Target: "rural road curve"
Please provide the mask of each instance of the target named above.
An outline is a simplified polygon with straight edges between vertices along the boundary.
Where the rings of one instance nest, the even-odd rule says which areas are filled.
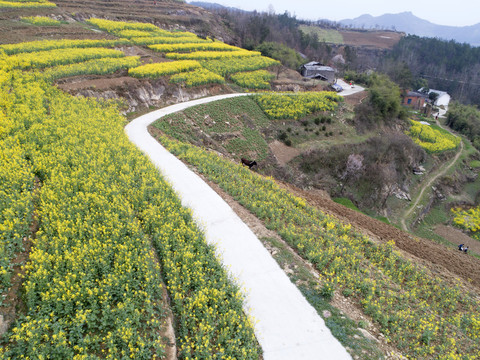
[[[165,115],[199,104],[247,94],[230,94],[204,98],[167,107],[136,118],[125,127],[125,131],[131,142],[147,155],[174,189],[182,201],[183,206],[190,208],[196,221],[205,233],[208,242],[215,245],[224,265],[237,280],[246,294],[245,311],[255,319],[255,333],[262,348],[264,360],[313,360],[317,359],[330,360],[352,359],[351,357],[326,326],[323,320],[291,281],[254,234],[242,221],[219,195],[191,170],[159,144],[147,131],[148,125]]]
[[[339,84],[343,89],[342,91],[337,94],[343,96],[348,96],[356,93],[361,92],[365,90],[363,87],[354,84],[353,87],[348,84],[343,80],[341,79],[337,79],[337,84]]]

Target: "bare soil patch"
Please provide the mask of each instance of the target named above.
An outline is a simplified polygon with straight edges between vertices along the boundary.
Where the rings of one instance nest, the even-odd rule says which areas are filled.
[[[368,92],[366,91],[360,91],[362,92],[355,93],[344,97],[344,99],[345,103],[349,105],[354,106],[358,105],[363,102],[364,99],[368,97]]]
[[[372,47],[384,49],[391,49],[394,45],[398,43],[403,35],[402,33],[387,31],[367,31],[363,32],[357,31],[341,31],[344,41],[345,45],[361,46]]]
[[[38,26],[27,24],[18,20],[16,16],[13,15],[11,19],[0,18],[0,31],[1,35],[0,40],[1,44],[15,43],[40,40],[71,39],[114,39],[116,38],[105,33],[94,32],[87,28],[78,24],[65,24],[58,26]],[[30,15],[40,15],[36,13]],[[20,16],[28,16],[23,14]]]
[[[116,77],[80,76],[75,77],[71,77],[67,79],[57,82],[57,87],[64,91],[69,92],[73,92],[85,89],[108,90],[113,89],[120,86],[137,86],[140,84],[140,80],[131,77],[125,76]]]
[[[290,147],[277,140],[276,140],[269,144],[269,147],[271,151],[277,160],[279,164],[283,166],[291,160],[302,153],[301,152],[300,150],[292,147]]]

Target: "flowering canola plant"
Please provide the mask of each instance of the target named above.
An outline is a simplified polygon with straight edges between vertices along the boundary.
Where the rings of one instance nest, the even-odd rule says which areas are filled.
[[[14,125],[0,112],[0,231],[0,305],[3,300],[3,293],[6,293],[11,284],[10,280],[12,272],[11,265],[11,261],[16,252],[20,251],[23,245],[22,241],[28,234],[33,215],[33,192],[34,176],[31,170],[30,164],[25,160],[23,151],[16,137],[10,137],[8,133],[11,131]]]
[[[188,87],[196,86],[200,85],[217,83],[220,84],[226,83],[223,77],[203,68],[199,68],[192,71],[175,74],[170,78],[170,83],[184,83]]]
[[[66,48],[64,49],[59,49],[27,53],[22,53],[10,56],[5,61],[7,66],[23,69],[40,68],[67,64],[106,57],[123,57],[124,53],[118,50],[102,48]]]
[[[270,85],[269,81],[273,79],[276,76],[265,70],[256,70],[258,71],[246,72],[241,72],[231,75],[230,78],[237,84],[243,87],[254,89],[269,89]]]
[[[196,35],[190,32],[176,31],[169,31],[161,29],[154,25],[149,23],[114,21],[94,18],[90,18],[87,22],[88,23],[119,37],[132,39],[139,38],[187,38],[191,39],[194,38],[198,38]],[[211,40],[202,40],[205,41],[211,42]]]
[[[417,121],[411,120],[412,126],[406,134],[413,138],[414,142],[429,152],[434,153],[450,150],[457,148],[461,141],[460,137],[455,136],[449,133],[441,131],[434,129],[429,125],[423,124]]]
[[[138,30],[143,31],[156,32],[160,30],[158,27],[150,23],[130,22],[115,21],[95,18],[91,18],[85,22],[95,26],[102,30],[114,33],[118,31],[127,30]]]
[[[223,76],[244,71],[251,71],[268,68],[268,67],[281,64],[280,62],[271,58],[266,57],[262,56],[251,56],[249,57],[244,57],[226,58],[215,60],[205,60],[201,62],[202,66],[206,68],[211,71]]]
[[[203,43],[182,43],[164,44],[160,44],[150,45],[149,48],[159,52],[167,53],[174,52],[179,52],[204,51],[238,51],[243,49],[223,43],[219,42],[205,42]]]
[[[157,63],[143,65],[133,68],[129,69],[129,75],[131,76],[140,78],[145,77],[150,77],[154,78],[193,70],[200,68],[201,66],[199,62],[194,60],[180,60],[182,61],[177,61]]]
[[[314,112],[323,111],[333,111],[337,108],[337,103],[343,100],[343,98],[335,93],[323,91],[324,92],[307,92],[295,94],[280,94],[269,93],[258,95],[254,97],[257,103],[268,116],[273,119],[298,119]]]
[[[69,63],[84,58],[92,49],[63,50],[79,55],[60,60],[61,68],[52,68],[50,73],[19,71],[19,54],[8,56],[0,50],[0,185],[0,244],[0,267],[1,291],[8,289],[12,258],[21,250],[22,240],[32,234],[32,246],[28,261],[24,267],[23,298],[26,308],[24,316],[19,317],[4,337],[0,358],[119,359],[127,358],[144,359],[163,358],[164,344],[161,336],[166,306],[162,303],[163,279],[171,299],[176,325],[177,347],[180,358],[259,359],[260,350],[255,338],[251,321],[242,310],[243,299],[237,286],[220,264],[214,249],[206,243],[204,236],[173,191],[150,162],[128,140],[123,131],[124,118],[120,116],[117,108],[109,103],[64,94],[50,84],[52,74],[68,72]],[[28,59],[45,59],[44,52],[33,52]],[[38,231],[29,234],[33,217],[38,223]],[[37,65],[55,65],[51,59]],[[57,55],[62,50],[51,50]]]
[[[165,56],[170,59],[189,59],[202,60],[221,59],[240,58],[260,56],[262,54],[259,52],[239,49],[234,51],[196,51],[188,53],[167,53]]]
[[[129,39],[133,44],[140,45],[144,45],[167,44],[181,44],[186,43],[184,44],[197,43],[211,43],[213,41],[200,38],[193,34],[187,35],[179,37],[167,36],[158,36],[138,37],[134,37]]]
[[[159,28],[151,24],[128,22],[121,22],[92,18],[86,22],[136,45],[148,45],[151,49],[164,53],[167,59],[182,60],[170,63],[166,62],[144,65],[130,69],[129,74],[135,77],[161,77],[171,75],[170,83],[182,83],[189,87],[208,84],[221,84],[225,82],[224,77],[231,73],[237,73],[231,79],[241,86],[253,88],[269,88],[268,82],[273,76],[265,71],[256,73],[240,73],[244,71],[252,71],[279,64],[276,60],[261,56],[259,52],[249,51],[210,39],[203,39],[190,32],[170,32]],[[195,61],[200,60],[199,64],[185,61]]]
[[[97,40],[87,39],[78,40],[61,39],[59,40],[42,40],[12,44],[8,44],[0,45],[0,50],[3,50],[7,55],[11,55],[20,53],[44,51],[56,49],[75,48],[102,47],[113,47],[119,45],[125,45],[129,44],[129,41],[124,39],[114,40],[101,39]]]
[[[0,1],[0,8],[17,8],[21,9],[26,8],[49,8],[56,7],[56,4],[51,2],[45,1]]]
[[[452,208],[452,212],[454,216],[453,220],[454,224],[461,228],[462,228],[471,232],[473,237],[480,240],[480,236],[478,232],[480,229],[480,207],[475,207],[468,209],[456,208]]]
[[[479,300],[459,286],[449,284],[437,278],[422,267],[404,259],[395,248],[393,242],[377,245],[364,236],[354,232],[349,224],[343,224],[336,219],[306,204],[304,200],[293,196],[281,188],[270,178],[265,178],[211,152],[206,151],[188,144],[175,141],[163,136],[160,140],[166,147],[181,159],[195,166],[199,171],[229,194],[263,221],[268,228],[275,230],[303,257],[314,265],[321,275],[322,294],[340,291],[346,296],[351,296],[378,325],[388,341],[396,345],[399,350],[410,359],[476,359],[480,357],[479,326]]]

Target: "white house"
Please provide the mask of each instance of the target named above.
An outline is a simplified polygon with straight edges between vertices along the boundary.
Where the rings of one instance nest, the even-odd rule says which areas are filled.
[[[433,92],[438,94],[438,97],[434,104],[434,105],[439,106],[448,106],[449,103],[451,99],[450,95],[446,92],[438,90],[433,89],[429,89],[428,95],[429,94]],[[422,92],[423,88],[422,88],[418,90],[420,91],[418,92]]]

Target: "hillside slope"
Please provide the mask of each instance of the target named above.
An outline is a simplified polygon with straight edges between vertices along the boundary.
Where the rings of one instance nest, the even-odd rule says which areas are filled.
[[[210,175],[224,174],[222,187],[233,186],[230,191],[243,200],[244,207],[253,213],[270,229],[274,229],[290,246],[290,250],[302,256],[305,263],[314,266],[319,275],[309,285],[313,293],[324,301],[341,296],[357,303],[361,316],[354,320],[355,332],[348,335],[353,339],[363,325],[374,321],[379,339],[383,337],[383,343],[392,343],[395,350],[414,358],[427,358],[431,352],[451,351],[455,353],[465,350],[467,355],[480,351],[474,340],[478,329],[478,295],[480,287],[480,260],[424,239],[417,239],[402,231],[332,202],[329,197],[318,191],[309,191],[296,188],[290,184],[279,185],[271,178],[259,175],[237,164],[240,156],[258,156],[275,169],[294,180],[295,175],[277,163],[269,147],[271,140],[290,140],[289,145],[296,146],[306,142],[326,147],[337,141],[351,142],[355,140],[360,141],[349,122],[351,115],[332,92],[321,94],[317,91],[324,86],[320,83],[314,94],[305,97],[322,95],[330,101],[309,101],[313,110],[298,114],[302,104],[293,102],[304,95],[299,91],[281,106],[273,101],[281,97],[277,94],[262,94],[265,98],[263,104],[275,104],[274,108],[290,111],[289,116],[274,118],[266,116],[268,107],[263,108],[261,116],[245,116],[246,112],[239,112],[222,121],[217,121],[211,108],[194,109],[195,122],[180,114],[178,120],[196,130],[193,135],[174,125],[175,130],[191,137],[214,151],[205,152],[186,143],[180,146],[172,145],[172,152],[189,148],[188,155],[196,169],[211,167]],[[213,265],[213,248],[204,251],[202,238],[183,224],[182,219],[194,227],[187,214],[167,210],[168,205],[162,206],[162,212],[151,205],[166,200],[165,195],[153,193],[162,186],[149,178],[158,172],[152,167],[147,171],[140,164],[128,172],[133,158],[129,151],[117,150],[116,145],[122,138],[125,118],[118,115],[118,106],[94,101],[88,97],[102,97],[121,100],[136,92],[132,102],[142,98],[153,99],[156,95],[161,101],[145,103],[143,111],[150,107],[162,107],[169,103],[178,103],[194,97],[204,97],[215,93],[230,92],[242,88],[225,75],[225,83],[188,87],[183,84],[171,84],[168,75],[155,79],[133,78],[125,68],[105,75],[78,75],[59,81],[56,88],[48,81],[43,85],[47,95],[56,95],[52,98],[37,96],[30,107],[23,103],[23,94],[27,100],[42,92],[37,82],[38,71],[30,76],[27,71],[16,70],[11,80],[22,81],[24,75],[26,84],[36,84],[35,93],[22,87],[23,93],[16,94],[17,86],[6,83],[8,76],[0,77],[4,98],[16,96],[14,105],[0,107],[0,120],[26,121],[21,130],[27,131],[27,138],[41,143],[44,147],[29,145],[29,149],[35,156],[25,159],[40,167],[35,174],[44,185],[40,195],[44,197],[71,191],[88,213],[91,209],[88,202],[82,201],[77,187],[62,186],[62,173],[57,174],[54,164],[65,166],[66,178],[80,182],[90,176],[90,167],[93,175],[102,173],[102,167],[119,170],[103,177],[106,183],[97,189],[104,182],[92,181],[92,199],[109,192],[117,197],[116,189],[110,182],[118,183],[118,192],[127,194],[116,202],[127,206],[131,196],[131,213],[125,210],[134,225],[139,227],[139,236],[145,233],[142,249],[149,254],[152,240],[162,267],[159,271],[165,279],[175,317],[181,327],[188,323],[187,331],[184,327],[178,340],[179,357],[186,357],[193,348],[199,349],[208,342],[212,346],[204,357],[210,358],[221,344],[217,339],[218,330],[233,331],[222,337],[227,342],[243,332],[250,346],[234,346],[232,358],[241,358],[240,352],[248,347],[253,353],[249,358],[257,358],[257,346],[246,322],[239,316],[199,324],[190,320],[195,319],[211,318],[211,311],[226,304],[225,299],[212,294],[217,293],[212,284],[202,281]],[[73,22],[90,16],[114,18],[124,20],[151,21],[164,28],[194,31],[203,36],[211,30],[222,37],[222,24],[205,12],[205,18],[197,19],[194,14],[203,14],[194,8],[178,2],[152,2],[142,1],[131,3],[121,0],[115,3],[90,1],[85,3],[59,2],[60,8],[29,12],[57,17],[72,22],[58,26],[31,26],[19,21],[20,11],[3,11],[0,22],[2,41],[22,41],[22,35],[12,31],[22,29],[28,39],[51,38],[113,38],[113,36],[82,22]],[[119,42],[111,49],[103,49],[105,53],[121,52],[126,55],[138,55],[143,64],[156,66],[169,62],[164,54],[155,52],[140,44]],[[25,334],[21,344],[11,340],[8,345],[12,351],[22,354],[21,346],[29,347],[30,356],[35,356],[35,342],[28,341],[29,327],[21,327]],[[28,306],[35,300],[44,308],[44,314],[50,314],[51,308],[43,297],[47,292],[33,294],[36,289],[30,289]],[[63,216],[72,211],[70,194],[66,194],[58,201],[63,206],[54,213]],[[179,228],[189,232],[182,244],[175,242],[169,243],[169,231],[176,233]],[[88,122],[88,112],[97,109],[109,112],[96,117],[96,122]],[[73,145],[84,140],[87,146],[77,145],[91,156],[87,158],[83,152],[72,153]],[[37,307],[29,307],[26,311],[37,324],[36,316],[42,316]],[[37,333],[38,342],[43,344],[49,332],[48,327]],[[20,66],[11,55],[4,55],[2,50],[0,60]],[[205,341],[202,333],[196,330],[209,327],[213,336]],[[225,116],[233,106],[219,106],[214,111]],[[41,162],[52,147],[57,158]],[[101,147],[97,148],[88,142],[102,135]],[[344,327],[330,322],[331,329],[337,327],[337,336],[341,338]],[[111,154],[108,163],[96,164],[103,154]],[[212,273],[212,281],[219,279],[219,284],[228,283],[221,275]],[[189,251],[193,238],[198,240],[198,252]],[[45,214],[40,224],[39,240],[48,218]],[[48,236],[43,236],[45,250],[52,250]],[[55,188],[49,192],[50,177],[59,181]],[[32,269],[40,257],[32,256],[28,263]],[[353,349],[364,359],[374,358],[358,349]],[[106,337],[98,336],[96,347],[101,348]],[[88,98],[66,95],[57,89],[67,90],[73,95],[83,95]],[[75,173],[81,160],[86,171]],[[215,143],[224,145],[225,153],[214,148]],[[118,294],[120,299],[130,293],[128,288]],[[68,52],[75,53],[73,46],[67,51],[58,51],[65,57]],[[343,345],[351,345],[348,337],[342,337]],[[58,316],[48,315],[53,323],[58,323]],[[116,119],[115,125],[102,120],[103,115],[108,120]],[[210,264],[201,263],[202,254],[209,254],[205,261]],[[116,203],[105,201],[105,206],[114,208]],[[51,222],[52,232],[59,230],[55,222]],[[138,321],[139,330],[146,323],[143,318]],[[133,269],[131,273],[143,276],[144,272]],[[138,163],[148,162],[138,153]],[[239,313],[243,313],[240,305],[232,303]],[[49,287],[51,282],[44,280],[41,286]],[[141,196],[135,195],[140,181]],[[61,303],[61,296],[53,296],[53,300]],[[65,294],[63,287],[58,287],[58,294]],[[433,330],[435,325],[440,324],[442,331]],[[70,102],[77,102],[83,106],[73,107]],[[67,332],[72,322],[66,318]],[[396,252],[391,239],[402,252]],[[67,346],[70,356],[76,350]],[[306,284],[293,280],[300,288]],[[205,288],[199,288],[197,282],[205,283]],[[36,109],[42,109],[38,114],[29,114]],[[225,293],[227,297],[235,300],[236,296]],[[465,279],[465,284],[459,284],[458,278]],[[148,17],[158,9],[158,16]],[[141,304],[130,309],[146,308]],[[55,253],[51,258],[54,264],[57,260]],[[169,311],[169,304],[164,304],[165,312]],[[64,253],[72,254],[67,245]],[[50,208],[42,202],[43,211]],[[51,353],[51,349],[45,348],[45,355]],[[67,229],[78,230],[78,226],[71,226]],[[160,279],[159,275],[144,280]],[[89,53],[84,48],[77,53]],[[216,156],[215,160],[208,158],[209,154]],[[25,278],[32,278],[33,270]],[[51,337],[55,346],[57,337]],[[98,220],[96,212],[91,218]],[[244,64],[248,61],[244,59],[238,63]],[[364,98],[359,93],[358,102]],[[71,236],[80,241],[81,236]],[[96,287],[89,284],[84,289]],[[117,133],[108,132],[112,127]],[[128,108],[136,112],[140,108]],[[76,276],[82,282],[84,276]],[[100,331],[106,331],[101,323]],[[53,282],[61,285],[63,280]],[[119,242],[123,241],[123,236],[119,236]],[[39,284],[38,280],[28,283]],[[329,317],[316,309],[322,316]],[[186,276],[185,284],[180,282]],[[246,104],[250,111],[253,106]],[[151,286],[140,284],[147,289]],[[116,297],[111,302],[116,305]],[[95,331],[95,336],[102,333]],[[36,242],[33,251],[38,247]]]
[[[233,42],[233,34],[229,33],[220,20],[204,9],[178,1],[158,0],[138,0],[134,1],[124,0],[106,1],[88,0],[84,1],[60,0],[56,2],[58,8],[38,9],[2,9],[0,13],[0,31],[6,35],[0,39],[0,43],[7,43],[30,40],[26,36],[14,38],[15,34],[8,34],[14,25],[19,36],[23,30],[29,34],[31,27],[16,22],[20,16],[30,16],[35,15],[52,16],[69,21],[82,21],[92,17],[104,18],[112,20],[119,20],[143,22],[149,22],[166,29],[179,29],[191,31],[204,36],[212,36],[225,42],[229,43]],[[37,37],[47,36],[51,38],[78,38],[92,32],[79,29],[76,34],[67,34],[63,28],[61,34],[52,27],[48,29],[43,29],[40,33],[31,35]]]

